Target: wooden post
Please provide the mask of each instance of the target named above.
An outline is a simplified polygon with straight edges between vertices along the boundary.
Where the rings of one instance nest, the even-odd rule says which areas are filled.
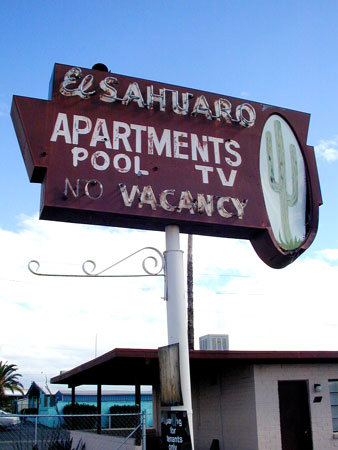
[[[135,384],[135,406],[139,407],[138,408],[138,412],[141,412],[141,390],[140,383],[137,381]]]
[[[73,407],[75,404],[75,386],[72,386],[71,389],[71,401]]]
[[[137,411],[140,415],[141,411],[141,389],[140,382],[137,380],[135,383],[135,405],[139,411]],[[135,445],[137,446],[141,445],[141,438],[142,434],[141,429],[137,431],[135,435]],[[141,419],[141,414],[139,417],[140,421]]]
[[[97,408],[98,412],[97,429],[97,434],[101,434],[101,415],[102,407],[101,409],[102,397],[102,386],[103,385],[99,384],[97,386]]]

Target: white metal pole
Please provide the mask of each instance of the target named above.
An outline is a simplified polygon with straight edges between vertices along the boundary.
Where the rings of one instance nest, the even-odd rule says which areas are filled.
[[[192,446],[194,450],[193,431],[192,406],[191,394],[190,371],[188,342],[187,325],[187,305],[185,295],[185,284],[183,258],[183,252],[180,248],[180,244],[179,227],[175,225],[170,225],[165,228],[166,240],[166,250],[164,254],[166,265],[167,303],[167,311],[168,345],[179,343],[180,372],[182,395],[184,405],[182,409],[187,410]]]

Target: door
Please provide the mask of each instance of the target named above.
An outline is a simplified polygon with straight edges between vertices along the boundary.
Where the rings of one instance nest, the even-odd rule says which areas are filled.
[[[307,382],[305,381],[279,381],[278,383],[281,433],[282,443],[282,450],[313,450],[312,441],[312,432],[311,428],[309,406]]]

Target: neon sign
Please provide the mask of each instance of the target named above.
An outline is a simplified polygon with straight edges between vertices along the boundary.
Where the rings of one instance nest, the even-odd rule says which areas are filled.
[[[93,70],[55,64],[49,101],[13,96],[12,117],[30,180],[42,184],[41,218],[46,219],[146,229],[163,230],[167,224],[177,224],[182,232],[233,238],[249,239],[259,256],[272,267],[280,268],[295,260],[311,243],[316,235],[321,197],[313,148],[306,144],[309,120],[308,114],[222,95]]]

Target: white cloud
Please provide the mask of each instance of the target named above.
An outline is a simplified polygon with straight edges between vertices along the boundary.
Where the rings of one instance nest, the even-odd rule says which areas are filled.
[[[0,346],[0,358],[17,364],[27,383],[34,379],[43,382],[45,376],[55,376],[62,370],[69,369],[94,357],[96,336],[98,344],[98,355],[117,347],[154,348],[167,344],[166,317],[166,304],[163,298],[163,278],[86,278],[36,277],[27,270],[28,260],[35,259],[41,263],[40,272],[81,273],[82,262],[89,258],[96,262],[99,270],[145,246],[153,246],[164,252],[165,233],[134,231],[119,229],[40,221],[35,217],[24,217],[20,217],[20,229],[16,233],[0,229],[0,243],[3,256],[0,261],[0,303],[2,319]],[[194,268],[195,348],[198,348],[198,337],[210,333],[230,334],[230,349],[276,349],[313,350],[336,349],[338,325],[338,306],[332,295],[335,290],[335,280],[338,276],[337,249],[327,249],[314,258],[304,256],[285,269],[275,270],[263,264],[247,241],[194,236]],[[115,270],[119,273],[141,273],[143,258],[141,254],[126,261]],[[187,238],[181,235],[181,248],[186,252]]]
[[[338,261],[338,249],[325,249],[318,252],[319,257],[320,256],[322,256],[329,261]]]
[[[249,275],[245,277],[219,277],[212,286],[204,285],[202,290],[196,290],[196,327],[198,334],[221,333],[230,334],[230,349],[266,349],[315,350],[336,349],[336,336],[338,329],[338,323],[336,319],[338,308],[332,294],[335,290],[334,281],[338,274],[338,266],[321,259],[310,259],[305,255],[285,269],[275,270],[263,265],[247,243],[246,255],[243,250],[245,242],[235,242],[234,249],[223,256],[225,261],[231,261],[233,274]],[[223,244],[219,240],[217,246],[208,245],[210,253],[220,254]],[[220,271],[222,267],[220,260],[215,265],[215,271]],[[224,274],[231,269],[224,266]]]
[[[335,139],[327,140],[321,140],[317,146],[315,146],[315,150],[318,157],[322,157],[323,158],[329,162],[333,162],[337,160],[338,158],[338,137],[333,138]]]

